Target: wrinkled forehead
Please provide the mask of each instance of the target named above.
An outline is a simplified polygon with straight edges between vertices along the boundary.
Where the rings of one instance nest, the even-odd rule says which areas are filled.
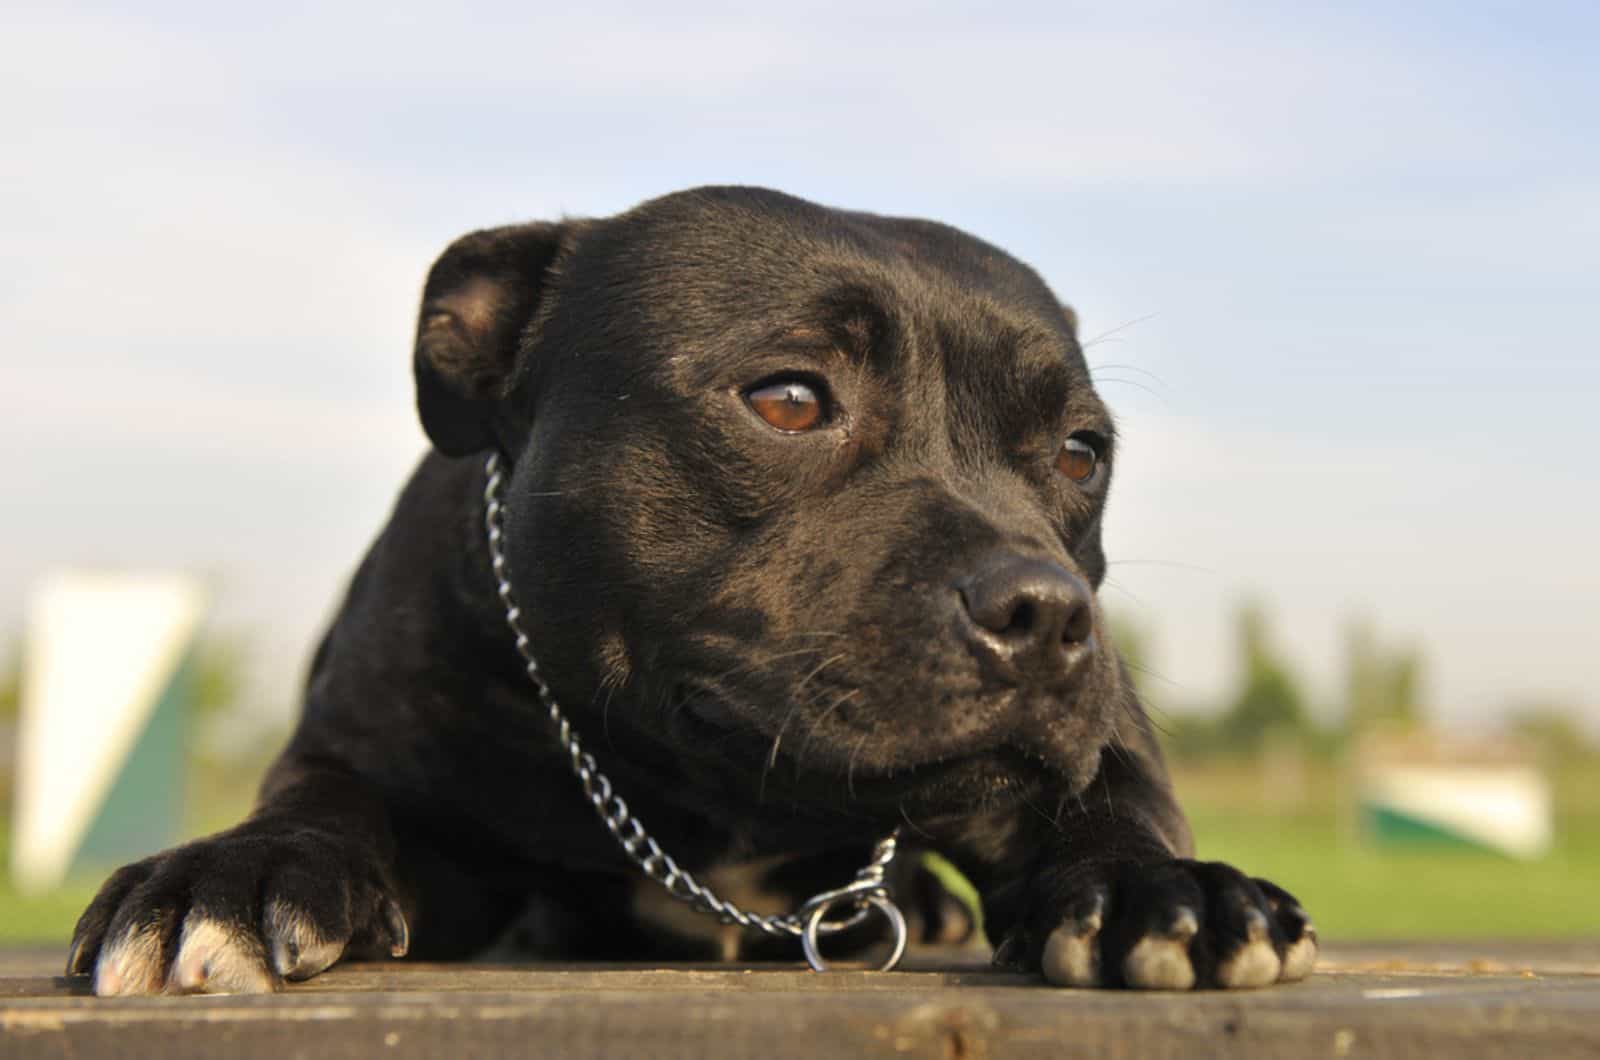
[[[903,379],[937,373],[949,387],[1060,407],[1077,399],[1097,405],[1074,331],[1074,320],[1034,271],[997,249],[953,228],[934,223],[831,210],[773,193],[698,193],[657,200],[587,235],[569,276],[579,290],[605,289],[609,325],[689,371],[722,372],[744,355],[788,346],[824,345],[852,356],[872,370]]]

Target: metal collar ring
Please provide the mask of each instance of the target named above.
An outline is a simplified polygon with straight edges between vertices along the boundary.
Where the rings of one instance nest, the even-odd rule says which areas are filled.
[[[905,919],[898,907],[881,889],[853,895],[847,888],[839,892],[824,893],[809,900],[801,909],[804,920],[800,938],[805,959],[812,969],[818,972],[828,970],[828,965],[820,953],[818,943],[819,929],[832,906],[840,902],[853,901],[860,907],[852,920],[858,921],[860,915],[876,909],[888,923],[893,939],[890,953],[877,969],[884,972],[893,969],[903,956],[907,942],[907,927]]]

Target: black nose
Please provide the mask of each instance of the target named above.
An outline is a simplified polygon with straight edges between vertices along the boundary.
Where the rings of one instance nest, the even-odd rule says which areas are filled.
[[[957,584],[970,621],[968,632],[974,651],[1012,677],[1028,676],[1045,680],[1066,676],[1092,649],[1094,621],[1090,589],[1083,580],[1054,562],[1013,553],[1003,553],[986,558],[974,573]]]

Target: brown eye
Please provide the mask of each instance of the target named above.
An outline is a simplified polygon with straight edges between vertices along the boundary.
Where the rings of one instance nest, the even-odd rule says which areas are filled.
[[[795,380],[788,380],[760,386],[747,392],[744,398],[752,410],[772,427],[784,432],[803,432],[821,426],[825,419],[823,401],[816,389],[806,383]]]
[[[1075,437],[1065,440],[1056,458],[1056,469],[1075,483],[1084,484],[1093,479],[1099,467],[1099,456],[1095,448],[1081,439]]]

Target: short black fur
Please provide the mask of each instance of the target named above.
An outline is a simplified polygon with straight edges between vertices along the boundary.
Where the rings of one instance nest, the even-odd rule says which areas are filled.
[[[227,987],[214,954],[195,979],[176,967],[197,916],[224,923],[232,945],[268,964],[265,984],[319,970],[293,958],[318,938],[347,953],[462,959],[492,946],[557,958],[705,957],[763,952],[670,914],[595,818],[559,753],[512,643],[495,590],[483,529],[484,454],[497,450],[512,468],[504,493],[511,578],[544,673],[605,770],[683,867],[779,909],[847,879],[888,829],[954,860],[982,893],[988,931],[1012,960],[1040,969],[1051,933],[1092,907],[1105,913],[1096,982],[1123,986],[1126,955],[1182,905],[1207,924],[1190,950],[1201,983],[1225,981],[1217,963],[1249,936],[1239,909],[1268,910],[1278,958],[1310,931],[1292,898],[1223,867],[1197,864],[1150,727],[1092,596],[1106,572],[1100,532],[1109,474],[1081,487],[1054,470],[1059,445],[1077,431],[1104,439],[1103,464],[1115,465],[1114,428],[1087,372],[1072,317],[1035,273],[998,249],[944,225],[833,210],[758,188],[705,188],[661,198],[615,218],[490,229],[457,240],[431,270],[424,297],[414,363],[419,413],[433,444],[359,571],[314,661],[300,725],[243,825],[118,872],[79,923],[69,971],[97,973],[101,993]],[[784,435],[754,416],[743,393],[772,378],[803,378],[826,388],[830,419],[817,430]],[[907,857],[901,891],[927,938],[959,937],[959,916]],[[972,618],[978,591],[1003,595],[1000,620]],[[269,913],[286,908],[305,917],[292,947]],[[1078,635],[1037,625],[1078,615]]]

